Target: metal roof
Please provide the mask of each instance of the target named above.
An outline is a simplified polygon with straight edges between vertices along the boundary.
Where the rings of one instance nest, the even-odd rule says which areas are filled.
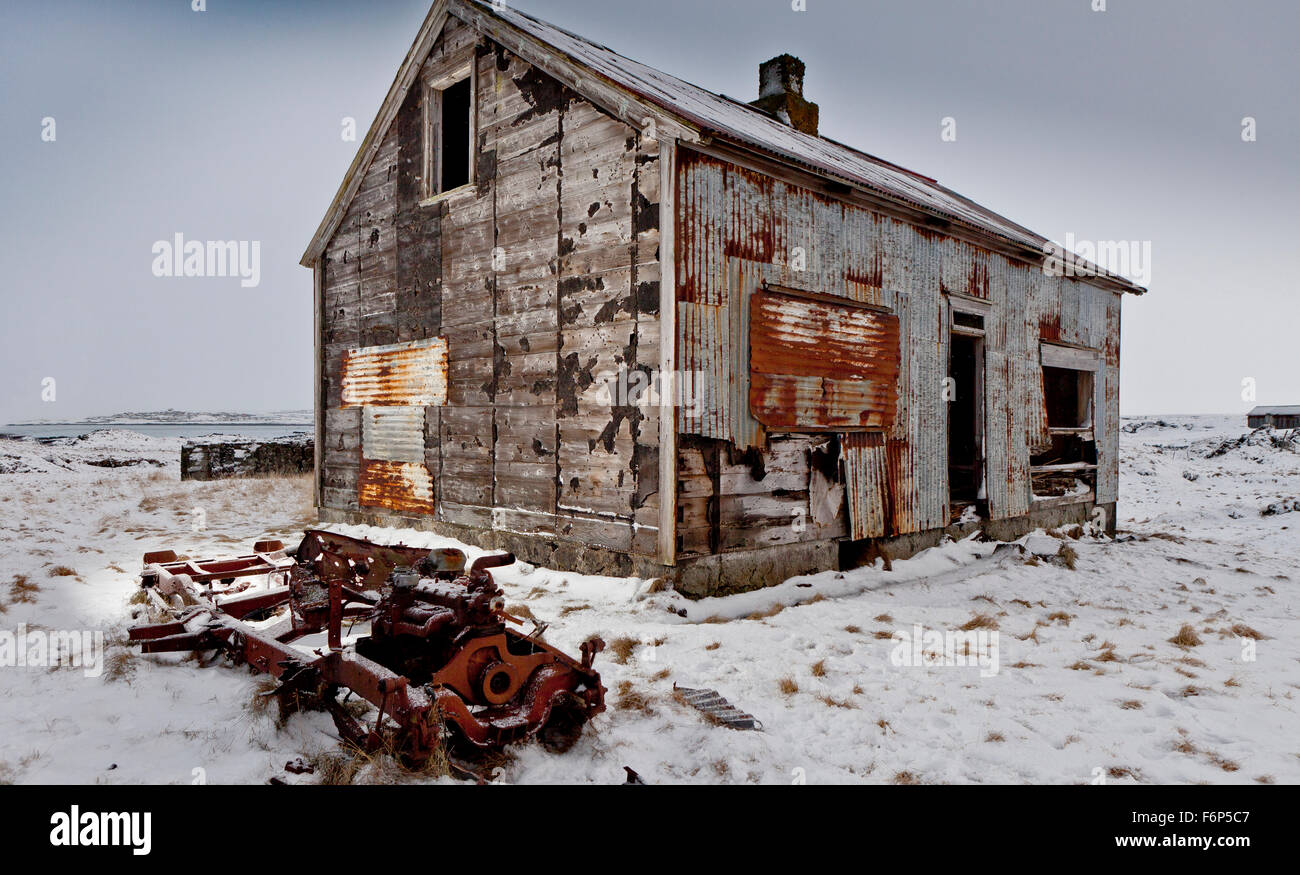
[[[823,175],[827,174],[903,202],[927,212],[994,235],[1043,255],[1049,240],[926,177],[826,138],[803,133],[759,110],[630,59],[594,42],[509,7],[499,7],[476,0],[459,0],[517,28],[592,71],[691,124],[713,134],[762,151]],[[1097,272],[1140,294],[1146,290],[1126,279],[1097,268]]]
[[[757,109],[695,85],[631,59],[573,33],[505,5],[475,0],[435,0],[429,13],[347,175],[300,263],[309,266],[321,253],[337,227],[400,104],[414,81],[420,64],[450,14],[493,31],[505,30],[524,39],[509,48],[524,53],[524,60],[547,67],[545,53],[552,54],[584,74],[573,86],[578,93],[600,88],[608,98],[609,88],[705,134],[762,153],[782,162],[869,191],[875,195],[999,239],[1041,257],[1050,241],[926,177],[829,139],[803,133]],[[1075,269],[1085,276],[1091,273],[1130,292],[1142,294],[1145,288],[1078,258]],[[625,105],[618,114],[626,119]]]

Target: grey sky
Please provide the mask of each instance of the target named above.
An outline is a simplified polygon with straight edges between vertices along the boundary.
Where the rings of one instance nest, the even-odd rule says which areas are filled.
[[[1241,380],[1256,377],[1259,403],[1300,403],[1294,332],[1300,321],[1297,171],[1300,5],[1288,0],[1108,0],[1106,13],[1092,12],[1092,0],[807,0],[807,12],[792,12],[790,0],[517,0],[513,5],[704,87],[746,100],[756,97],[758,63],[787,50],[807,61],[806,96],[821,105],[822,133],[930,176],[1052,239],[1151,241],[1150,295],[1124,299],[1122,407],[1125,413],[1241,412]],[[429,5],[423,0],[357,3],[209,0],[207,13],[191,12],[189,0],[97,2],[48,1],[0,8],[0,164],[5,192],[0,221],[4,319],[0,347],[0,422],[166,408],[257,411],[311,406],[311,274],[297,263],[357,148],[339,137],[343,117],[355,117],[362,137]],[[261,283],[242,289],[238,278],[155,278],[151,246],[180,232],[188,239],[260,241]],[[1242,117],[1257,118],[1258,142],[1241,141]],[[940,140],[942,118],[956,119],[957,142]],[[57,402],[42,402],[42,379],[56,379]],[[55,118],[57,140],[42,142],[42,119]]]

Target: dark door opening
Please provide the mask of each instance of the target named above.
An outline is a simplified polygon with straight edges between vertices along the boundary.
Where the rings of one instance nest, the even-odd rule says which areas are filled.
[[[983,452],[982,439],[983,417],[983,338],[954,333],[951,337],[948,392],[949,412],[948,445],[950,496],[953,506],[973,504],[983,498]]]

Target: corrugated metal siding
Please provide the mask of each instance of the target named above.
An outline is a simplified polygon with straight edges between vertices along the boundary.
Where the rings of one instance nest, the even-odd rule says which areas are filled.
[[[359,506],[381,508],[403,514],[435,515],[433,475],[425,463],[426,451],[425,420],[427,408],[447,404],[447,341],[439,338],[347,350],[343,356],[341,394],[343,407],[362,407],[361,425],[360,470],[356,481]]]
[[[1030,363],[1030,370],[1026,376],[1023,387],[1027,393],[1024,397],[1026,420],[1026,439],[1032,452],[1049,447],[1051,443],[1048,427],[1045,396],[1037,342],[1026,342],[1026,355]],[[1021,328],[1027,340],[1041,339],[1041,327],[1045,316],[1059,312],[1056,305],[1060,299],[1061,285],[1060,279],[1035,270],[1027,287],[1027,303]]]
[[[1008,394],[1006,338],[1008,329],[1006,316],[1009,276],[1009,267],[1004,260],[996,258],[990,261],[989,280],[989,298],[991,306],[985,320],[986,341],[985,358],[985,431],[986,487],[990,516],[994,519],[1008,518],[1012,503],[1009,494],[1014,487],[1006,478],[1009,465],[1009,413],[1006,401]]]
[[[1105,302],[1105,339],[1100,345],[1104,351],[1104,368],[1097,376],[1095,384],[1096,435],[1098,458],[1096,489],[1096,502],[1104,504],[1119,501],[1119,436],[1121,299],[1112,295]]]
[[[883,435],[876,433],[847,434],[843,442],[844,464],[850,530],[849,537],[854,540],[883,537],[890,533],[888,497],[890,492],[888,456]]]
[[[727,260],[727,290],[725,306],[728,313],[728,323],[735,328],[725,344],[728,354],[726,359],[727,379],[725,386],[725,417],[731,438],[739,447],[758,447],[766,442],[766,433],[763,426],[754,416],[749,403],[750,392],[749,373],[751,330],[751,312],[749,301],[760,285],[763,267],[730,256]]]
[[[425,407],[367,407],[363,409],[362,430],[362,449],[365,459],[423,464],[425,456]]]
[[[1000,515],[1007,517],[1022,516],[1028,512],[1032,493],[1030,478],[1030,455],[1027,437],[1029,433],[1029,412],[1025,399],[1032,398],[1041,382],[1040,370],[1035,359],[1031,359],[1026,329],[1031,270],[1023,265],[1009,265],[1004,307],[1005,392],[999,403],[1007,409],[1006,479],[1008,484],[1007,503]],[[1042,272],[1034,270],[1032,275],[1042,277]]]
[[[800,298],[762,290],[751,297],[750,366],[749,406],[758,420],[770,429],[841,428],[889,428],[896,412],[899,319],[892,314]]]
[[[1030,455],[1048,440],[1039,351],[1040,339],[1101,347],[1119,327],[1106,325],[1110,307],[1118,308],[1118,296],[1072,279],[1065,280],[971,245],[688,150],[682,150],[679,186],[682,205],[678,230],[681,282],[679,289],[679,355],[683,368],[703,373],[701,410],[680,417],[681,432],[735,443],[738,448],[763,447],[764,430],[752,417],[750,331],[745,317],[764,312],[748,300],[765,283],[890,307],[898,320],[898,376],[894,420],[877,434],[850,435],[844,440],[849,518],[853,537],[881,537],[939,528],[949,524],[948,409],[943,393],[950,352],[950,318],[943,291],[989,301],[985,324],[985,435],[986,487],[991,518],[1004,519],[1028,514],[1031,504]],[[769,408],[792,407],[794,417],[809,415],[825,397],[797,382]],[[1107,445],[1118,419],[1100,419],[1101,497],[1110,494],[1117,458]],[[1111,394],[1097,404],[1117,417],[1117,387],[1099,379],[1099,391]],[[795,426],[790,418],[770,420],[772,435]],[[805,260],[798,271],[792,257],[797,251]],[[757,362],[766,354],[755,339]],[[822,376],[812,365],[807,375]]]
[[[359,502],[361,506],[383,508],[400,514],[421,515],[434,515],[433,480],[428,468],[422,464],[363,459],[359,481]]]
[[[943,186],[935,180],[822,137],[805,134],[764,113],[627,58],[601,46],[514,9],[493,4],[490,13],[520,31],[552,47],[576,63],[711,134],[776,155],[796,165],[846,180],[894,199],[981,230],[1041,253],[1046,239]],[[823,246],[824,240],[816,242],[821,268],[828,274],[835,273],[835,261],[843,256],[844,249]],[[775,216],[812,216],[809,212],[777,210]],[[833,213],[838,204],[826,199],[814,212],[825,209]],[[468,4],[487,12],[490,8],[481,3]],[[455,0],[454,11],[464,0]]]
[[[440,337],[405,343],[348,350],[344,355],[343,365],[342,406],[440,406],[447,403],[447,341]]]
[[[912,309],[907,321],[914,341],[911,353],[914,372],[912,398],[916,429],[909,438],[912,445],[915,506],[908,531],[919,531],[946,526],[949,521],[948,450],[948,407],[942,391],[944,379],[948,376],[949,338],[947,311],[940,293],[941,237],[906,226],[912,238],[912,258],[910,276]]]

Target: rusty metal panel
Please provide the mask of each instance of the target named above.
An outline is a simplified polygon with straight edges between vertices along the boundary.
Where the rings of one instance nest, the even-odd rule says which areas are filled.
[[[425,407],[364,407],[362,422],[362,454],[367,459],[394,462],[423,463],[425,456]]]
[[[1061,279],[1036,269],[1027,272],[1026,306],[1023,320],[1026,354],[1031,366],[1022,383],[1026,395],[1021,396],[1026,416],[1026,440],[1032,454],[1051,445],[1041,367],[1038,367],[1040,354],[1035,351],[1045,331],[1059,337],[1061,329],[1058,306],[1061,290]]]
[[[844,213],[844,247],[846,296],[861,303],[885,305],[883,293],[883,250],[880,239],[880,218],[878,214],[863,209],[845,208]]]
[[[1119,501],[1119,429],[1120,381],[1119,352],[1121,325],[1120,320],[1121,300],[1119,296],[1106,294],[1106,302],[1104,367],[1095,380],[1096,401],[1095,413],[1098,466],[1096,485],[1096,499],[1099,504]]]
[[[890,505],[889,534],[916,531],[917,484],[914,475],[915,470],[913,450],[909,439],[886,439],[886,460]]]
[[[948,522],[948,406],[943,393],[943,381],[948,375],[949,341],[948,311],[940,294],[940,276],[942,260],[942,237],[913,230],[913,318],[908,326],[916,340],[913,346],[914,372],[912,405],[916,411],[917,422],[913,440],[915,473],[918,493],[911,531],[919,531],[946,526]]]
[[[1008,457],[1009,434],[1008,425],[1008,391],[1006,342],[1008,266],[1005,260],[999,257],[990,261],[989,289],[990,309],[985,322],[985,436],[986,488],[991,519],[1004,519],[1014,515],[1009,512],[1010,505],[1008,475],[1009,462]]]
[[[846,434],[843,445],[846,491],[850,530],[849,537],[854,540],[883,537],[889,535],[889,469],[884,435],[872,432]]]
[[[1098,350],[1104,346],[1108,332],[1109,319],[1108,306],[1116,299],[1112,293],[1083,284],[1083,293],[1081,335],[1081,344]]]
[[[433,481],[430,472],[424,464],[363,459],[359,481],[359,502],[361,506],[381,508],[405,515],[430,515],[434,514]]]
[[[1030,499],[1029,466],[1029,417],[1023,400],[1037,392],[1041,377],[1037,371],[1031,372],[1026,336],[1028,277],[1026,270],[999,257],[990,266],[990,290],[994,303],[986,328],[986,428],[988,467],[987,485],[991,518],[1003,519],[1021,516],[1028,512]]]
[[[679,302],[678,307],[678,323],[680,339],[679,359],[683,372],[695,375],[693,403],[685,405],[679,412],[680,432],[718,439],[730,439],[726,424],[725,388],[729,383],[729,374],[725,358],[729,321],[727,311],[720,306],[693,302]]]
[[[343,358],[342,396],[343,406],[441,406],[447,404],[447,341],[441,337],[405,343],[348,350]]]
[[[985,414],[986,490],[993,519],[1027,514],[1031,502],[1030,455],[1048,440],[1039,354],[1040,339],[1111,349],[1107,307],[1115,295],[1075,280],[1053,277],[983,248],[732,165],[717,158],[686,152],[679,181],[682,290],[679,295],[680,368],[700,373],[702,405],[680,417],[681,431],[734,442],[738,448],[761,446],[766,430],[880,428],[883,432],[866,475],[866,457],[849,462],[848,487],[859,503],[854,531],[899,534],[941,527],[948,523],[948,408],[941,391],[947,374],[951,325],[942,291],[989,301],[986,319]],[[808,329],[819,340],[816,350],[807,336],[793,344],[768,292],[752,297],[763,286],[785,287],[791,297],[831,308],[836,297],[890,308],[897,319],[896,375],[892,417],[860,418],[872,395],[851,379],[841,384],[835,370],[844,365],[825,324]],[[1112,392],[1109,379],[1098,379],[1098,393]],[[774,372],[766,356],[788,361]]]
[[[896,409],[899,362],[899,319],[892,314],[764,290],[754,294],[751,301],[749,404],[756,418],[769,429],[788,430],[849,428],[887,429],[892,426]]]
[[[897,301],[902,343],[898,417],[887,444],[891,503],[891,534],[917,532],[946,525],[948,500],[947,446],[947,406],[942,383],[947,374],[948,346],[946,308],[941,305],[941,238],[889,220],[885,227],[885,283]]]
[[[1004,519],[1014,515],[1008,511],[1010,505],[1007,476],[1008,412],[1005,402],[1007,357],[1002,351],[985,348],[985,438],[986,489],[991,519]]]
[[[762,267],[736,258],[729,258],[727,263],[729,324],[736,327],[726,342],[728,382],[726,399],[727,429],[733,442],[740,448],[761,447],[765,442],[765,429],[751,408],[750,401],[751,321],[751,300],[757,290]]]
[[[982,299],[988,299],[988,276],[990,253],[986,250],[961,240],[945,236],[935,243],[941,250],[941,287],[943,291]]]
[[[940,292],[942,267],[941,237],[920,231],[905,223],[886,218],[881,221],[884,262],[883,278],[887,301],[891,298],[900,319],[901,343],[898,414],[886,445],[889,480],[891,534],[916,532],[947,525],[947,413],[942,384],[947,374],[947,322]]]
[[[713,306],[721,306],[725,280],[725,241],[723,221],[726,215],[725,194],[727,167],[724,163],[692,152],[682,152],[679,161],[679,228],[676,242],[679,262],[678,293],[680,301]]]
[[[1009,516],[1020,516],[1028,513],[1031,500],[1029,441],[1029,414],[1023,399],[1031,396],[1041,381],[1041,370],[1032,356],[1028,343],[1026,324],[1027,320],[1028,292],[1031,274],[1039,271],[1017,264],[1010,266],[1005,307],[1006,337],[1007,386],[1005,400],[1008,412],[1007,449],[1007,512]]]

